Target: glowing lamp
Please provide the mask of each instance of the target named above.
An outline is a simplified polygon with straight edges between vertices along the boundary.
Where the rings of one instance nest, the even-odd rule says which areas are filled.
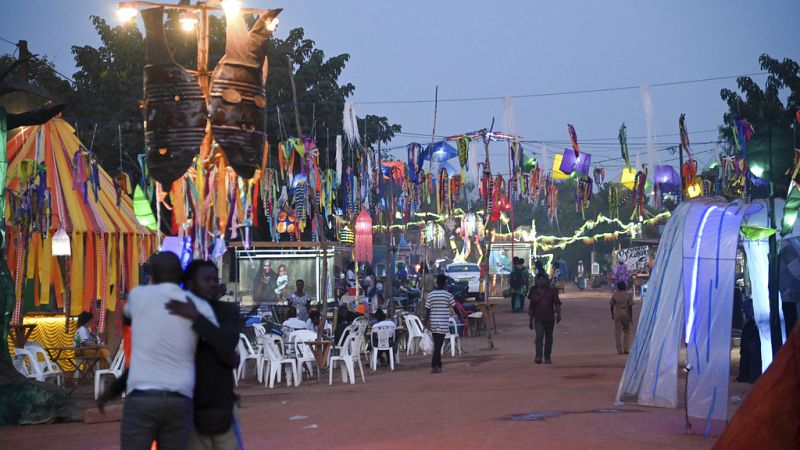
[[[339,235],[339,241],[343,244],[348,245],[352,245],[354,242],[354,234],[349,226],[344,226],[341,231]]]
[[[197,17],[193,14],[188,12],[184,12],[180,14],[179,21],[183,30],[186,31],[190,31],[194,30],[195,26],[197,25],[198,21]]]
[[[703,187],[702,182],[698,177],[695,182],[686,188],[686,194],[688,198],[695,198],[701,196],[703,193]]]
[[[764,172],[764,168],[758,164],[754,164],[750,166],[750,170],[753,175],[759,178],[763,176]]]
[[[119,20],[124,23],[136,17],[138,10],[130,3],[120,3],[117,10],[117,15]]]
[[[153,213],[149,202],[139,184],[137,184],[134,191],[133,200],[134,213],[139,224],[153,231],[157,231],[157,227],[158,227],[156,218]]]
[[[662,193],[671,192],[677,192],[678,187],[680,184],[680,178],[676,170],[672,166],[666,165],[655,165],[655,174],[654,178],[655,182],[659,187],[659,189]]]
[[[620,183],[628,189],[633,190],[635,183],[636,174],[636,170],[632,168],[623,168],[621,176]]]
[[[561,158],[561,163],[559,167],[562,173],[569,174],[576,172],[583,175],[588,175],[591,159],[591,155],[584,152],[580,153],[576,156],[575,151],[571,149],[565,149],[565,150]]]
[[[71,256],[71,252],[70,239],[67,233],[63,228],[59,228],[55,233],[52,238],[52,256]]]
[[[275,31],[279,24],[279,19],[277,18],[273,18],[266,26],[267,30],[271,32]]]
[[[366,209],[362,209],[356,219],[355,228],[355,259],[359,262],[371,262],[373,254],[372,235],[372,227],[373,221]]]

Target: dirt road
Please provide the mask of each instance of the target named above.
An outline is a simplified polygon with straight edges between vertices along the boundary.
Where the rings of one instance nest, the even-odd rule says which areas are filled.
[[[563,295],[563,321],[555,327],[554,365],[534,365],[532,351],[533,337],[524,314],[511,314],[507,301],[499,301],[495,350],[488,351],[486,337],[463,338],[464,355],[454,358],[445,356],[443,374],[430,374],[428,357],[403,355],[394,373],[383,367],[374,373],[367,368],[366,384],[343,385],[336,373],[333,386],[327,385],[327,372],[322,382],[306,381],[298,388],[277,387],[271,391],[256,383],[252,371],[240,385],[242,404],[239,417],[247,449],[380,448],[514,449],[518,448],[609,449],[710,448],[724,424],[713,424],[711,438],[684,434],[683,410],[644,408],[633,405],[613,406],[613,400],[626,359],[616,354],[608,304],[609,292],[572,292]],[[0,429],[0,449],[96,449],[118,447],[119,423],[94,424],[58,424]],[[743,395],[747,387],[732,383],[730,396]],[[694,428],[702,432],[704,424],[695,420]],[[88,394],[78,400],[90,405]]]

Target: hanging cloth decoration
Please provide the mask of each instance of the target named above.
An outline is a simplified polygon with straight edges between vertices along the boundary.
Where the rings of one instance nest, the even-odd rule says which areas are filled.
[[[441,168],[437,182],[437,213],[440,214],[449,215],[450,211],[449,207],[450,203],[449,188],[449,179],[447,171],[445,168]]]
[[[626,127],[625,123],[623,122],[619,130],[619,134],[618,135],[622,157],[624,160],[628,169],[631,169],[631,164],[630,159],[627,142]]]
[[[295,215],[297,219],[298,228],[301,233],[305,231],[306,224],[308,216],[308,190],[309,188],[307,179],[304,175],[300,174],[294,179],[293,194],[293,206],[295,211]]]
[[[466,172],[468,168],[469,150],[469,146],[471,138],[464,136],[458,139],[457,144],[459,163],[461,167],[461,175],[462,179],[466,179]]]
[[[156,220],[151,208],[150,203],[145,196],[141,186],[137,184],[134,191],[133,200],[134,213],[139,223],[143,226],[153,231],[157,230]]]
[[[336,152],[335,155],[335,167],[336,181],[337,185],[341,184],[343,171],[343,149],[342,138],[341,134],[336,136],[335,145]]]
[[[612,184],[609,188],[609,219],[618,219],[619,215],[619,186],[616,184]]]
[[[490,221],[495,222],[500,219],[501,215],[502,214],[510,211],[511,207],[507,193],[507,188],[506,183],[502,175],[497,175],[494,181],[493,188],[492,212],[490,217]]]
[[[548,217],[552,225],[555,220],[557,223],[558,197],[558,190],[556,184],[548,177],[546,184],[546,203],[548,211]]]
[[[646,171],[638,171],[635,178],[634,188],[632,191],[633,211],[630,220],[637,220],[644,216],[647,212],[644,206],[646,179],[647,175]]]
[[[362,209],[358,215],[355,222],[355,242],[354,255],[357,262],[372,262],[373,253],[372,232],[372,226],[373,220],[369,213],[366,209]]]
[[[577,135],[574,127],[572,124],[568,124],[568,131],[572,145],[573,151],[574,149],[576,159],[577,159],[580,153],[580,147],[579,147]]]
[[[592,194],[592,180],[589,176],[578,177],[575,183],[576,213],[580,213],[583,214],[584,209],[588,207]]]
[[[347,101],[344,105],[343,112],[343,125],[344,131],[348,144],[351,149],[360,144],[360,138],[358,130],[357,118],[355,111],[355,105],[351,102]]]
[[[417,143],[413,142],[407,145],[408,168],[410,181],[414,183],[419,183],[419,179],[420,167],[418,164],[417,159],[419,151],[421,151],[421,146]]]
[[[601,166],[596,166],[593,171],[594,183],[599,187],[601,186],[604,181],[605,175],[605,169]]]

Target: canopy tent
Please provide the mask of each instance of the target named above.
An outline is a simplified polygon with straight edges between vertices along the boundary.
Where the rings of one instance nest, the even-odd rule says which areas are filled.
[[[678,404],[678,373],[680,348],[686,346],[686,363],[692,366],[687,383],[687,408],[689,416],[712,420],[727,420],[727,414],[733,298],[736,257],[741,225],[765,227],[767,204],[763,199],[747,205],[738,200],[730,204],[718,199],[702,198],[681,203],[674,211],[662,234],[633,345],[617,393],[617,401],[634,396],[641,405],[675,408]],[[754,239],[743,238],[747,255],[747,268],[752,284],[753,306],[762,341],[769,351],[762,351],[765,367],[771,362],[770,355],[766,271],[768,250],[762,236]],[[781,211],[776,206],[776,216]]]
[[[26,128],[8,142],[8,174],[6,188],[10,194],[17,196],[34,182],[44,189],[36,192],[45,192],[40,207],[50,209],[50,219],[40,225],[46,232],[27,226],[24,215],[28,213],[19,201],[16,208],[7,208],[9,267],[14,276],[16,305],[12,323],[21,324],[23,311],[50,302],[50,291],[53,286],[56,302],[69,316],[91,309],[91,300],[100,299],[101,305],[98,329],[103,332],[106,309],[114,311],[122,294],[138,282],[140,265],[152,252],[156,245],[156,236],[136,220],[132,199],[124,193],[117,194],[114,180],[98,165],[67,122],[57,118],[42,125]],[[62,228],[70,238],[71,262],[60,262],[52,254],[53,234]]]

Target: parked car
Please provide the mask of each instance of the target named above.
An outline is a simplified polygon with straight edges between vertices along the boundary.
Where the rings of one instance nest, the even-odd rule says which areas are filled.
[[[477,264],[469,263],[454,263],[446,266],[445,271],[446,275],[458,281],[465,281],[468,285],[468,296],[477,296],[480,290],[481,274],[480,268]]]

